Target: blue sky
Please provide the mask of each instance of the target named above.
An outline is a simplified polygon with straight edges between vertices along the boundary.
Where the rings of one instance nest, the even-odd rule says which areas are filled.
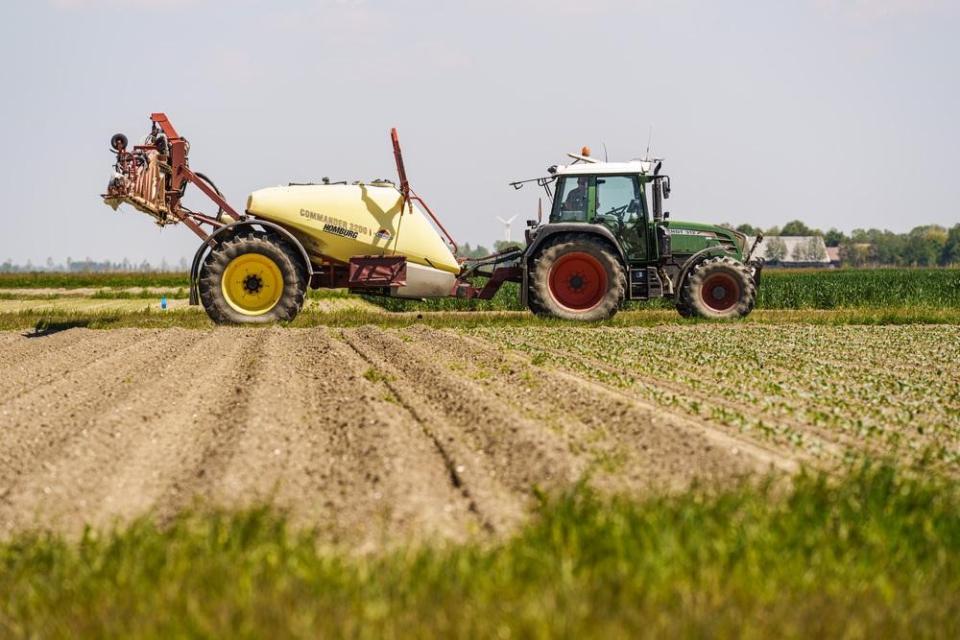
[[[797,217],[822,228],[886,227],[900,232],[922,223],[956,224],[960,219],[960,181],[955,177],[960,140],[960,4],[933,0],[802,0],[774,2],[499,0],[449,2],[350,0],[302,1],[104,0],[6,1],[0,8],[2,74],[0,178],[5,198],[0,260],[107,258],[174,262],[194,251],[198,240],[183,226],[160,230],[134,211],[113,212],[98,199],[110,174],[109,136],[119,130],[137,138],[146,133],[150,111],[165,111],[192,145],[190,166],[211,176],[238,207],[252,189],[294,181],[394,177],[387,131],[399,127],[411,180],[460,241],[489,244],[503,233],[494,216],[519,215],[513,237],[536,211],[537,189],[512,190],[507,181],[536,176],[584,144],[622,160],[643,155],[651,125],[654,154],[664,157],[675,188],[668,207],[676,219],[775,225]]]

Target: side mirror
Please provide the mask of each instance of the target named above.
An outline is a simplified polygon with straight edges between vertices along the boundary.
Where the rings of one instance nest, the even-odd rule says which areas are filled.
[[[666,175],[663,179],[663,197],[666,199],[670,197],[671,188],[670,179]]]

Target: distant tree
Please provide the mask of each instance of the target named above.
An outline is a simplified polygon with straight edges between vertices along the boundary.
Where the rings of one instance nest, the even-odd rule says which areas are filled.
[[[764,236],[777,236],[781,235],[779,226],[773,226],[764,231]]]
[[[801,236],[822,235],[822,233],[817,230],[810,228],[806,224],[799,220],[793,220],[784,225],[780,231],[779,235],[784,236]]]
[[[841,263],[846,266],[861,267],[865,265],[869,262],[871,245],[862,243],[854,243],[849,239],[839,246],[840,259]]]
[[[514,247],[522,247],[526,244],[524,242],[520,242],[512,241],[508,242],[505,240],[499,240],[494,242],[494,252],[501,252]]]
[[[760,228],[759,228],[746,223],[736,226],[736,230],[748,236],[756,236],[761,232]]]
[[[832,227],[824,236],[824,240],[827,247],[839,247],[847,238],[843,232]]]
[[[955,224],[948,232],[946,240],[943,247],[939,261],[939,265],[946,266],[960,264],[960,224]]]
[[[481,245],[477,245],[474,249],[468,242],[458,247],[458,251],[457,253],[458,257],[467,258],[478,258],[486,256],[492,253],[489,249]]]
[[[779,237],[772,237],[767,240],[766,258],[772,262],[782,262],[787,256],[787,246],[783,239]]]
[[[906,264],[917,266],[933,266],[938,265],[948,238],[948,231],[938,225],[925,225],[913,228],[907,235],[902,258]]]

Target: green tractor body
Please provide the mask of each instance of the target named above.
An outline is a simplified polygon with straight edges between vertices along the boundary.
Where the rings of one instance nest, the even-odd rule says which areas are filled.
[[[522,258],[524,270],[523,302],[536,313],[583,320],[610,318],[624,301],[670,298],[682,315],[721,318],[741,317],[749,313],[754,305],[762,263],[751,259],[752,248],[745,235],[734,230],[703,223],[671,221],[663,208],[663,200],[671,194],[669,176],[659,174],[660,162],[636,161],[619,163],[597,162],[585,155],[571,155],[578,160],[572,165],[550,167],[551,177],[538,179],[552,200],[548,222],[529,221],[526,233],[527,246]]]

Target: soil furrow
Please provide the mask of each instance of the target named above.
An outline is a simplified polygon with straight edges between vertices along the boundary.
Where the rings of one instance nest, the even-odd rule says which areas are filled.
[[[578,353],[572,353],[540,345],[522,342],[526,347],[564,358],[580,361],[599,371],[603,371],[634,380],[634,384],[639,383],[653,388],[664,389],[683,397],[695,398],[705,406],[717,406],[748,417],[762,417],[764,412],[749,404],[733,401],[715,394],[709,394],[699,391],[681,383],[642,373],[637,369],[618,366]],[[781,415],[772,415],[769,419],[778,425],[792,428],[803,435],[820,456],[841,460],[844,456],[843,445],[852,449],[863,446],[861,441],[845,433]],[[698,417],[696,419],[728,434],[732,433],[732,428]],[[616,390],[627,395],[629,388]]]
[[[441,359],[456,363],[483,363],[488,375],[483,377],[490,393],[566,433],[571,447],[581,451],[595,462],[593,474],[608,484],[620,488],[637,489],[686,487],[694,480],[731,478],[772,468],[788,471],[796,470],[797,462],[792,455],[756,443],[746,438],[734,437],[700,422],[668,412],[601,385],[559,371],[533,366],[527,359],[484,341],[445,331],[414,329],[408,333],[435,351]]]
[[[428,420],[424,419],[417,410],[407,399],[401,384],[396,383],[394,378],[390,376],[382,376],[381,381],[396,401],[416,423],[423,434],[430,442],[442,461],[443,466],[449,479],[450,484],[463,498],[466,502],[468,511],[473,515],[485,530],[491,533],[495,531],[494,525],[481,511],[470,489],[466,484],[461,474],[462,470],[448,447],[444,445],[442,438],[431,427]],[[373,367],[377,367],[377,363],[354,345],[346,336],[345,341],[361,359]]]
[[[479,527],[446,479],[445,471],[417,427],[377,380],[364,377],[369,368],[349,347],[330,337],[325,329],[273,332],[266,347],[272,356],[259,369],[248,391],[247,428],[214,492],[214,496],[244,496],[253,502],[266,499],[295,511],[295,518],[318,528],[333,542],[351,542],[355,549],[364,550],[425,534],[461,538]]]
[[[247,412],[250,401],[250,392],[265,355],[264,347],[269,329],[234,330],[237,350],[233,359],[227,354],[227,368],[221,377],[215,379],[217,389],[213,389],[192,429],[185,437],[188,445],[180,450],[183,473],[174,478],[160,502],[165,510],[172,513],[214,498],[213,489],[222,476],[237,445],[248,427]],[[224,359],[224,353],[213,352],[208,355],[211,360]]]
[[[164,367],[153,374],[149,381],[135,387],[125,397],[117,398],[111,409],[96,417],[82,438],[72,440],[21,479],[7,501],[15,515],[37,511],[42,522],[69,531],[80,530],[85,524],[106,525],[115,519],[126,520],[141,515],[153,506],[168,477],[168,470],[178,462],[180,452],[170,449],[196,423],[198,399],[220,386],[217,369],[208,369],[210,351],[238,350],[239,344],[231,330],[217,333],[190,332],[195,339],[164,360]],[[207,374],[197,378],[196,373],[205,369]]]
[[[395,333],[365,327],[343,331],[344,338],[389,378],[393,390],[442,445],[443,455],[450,459],[461,483],[467,487],[485,521],[497,531],[508,529],[517,523],[530,503],[533,489],[538,486],[546,489],[568,485],[580,478],[585,468],[555,434],[524,418],[489,396],[474,381],[457,378],[438,361],[433,351],[400,340]]]
[[[0,369],[6,371],[47,356],[54,356],[63,350],[74,349],[92,341],[96,342],[97,332],[91,330],[75,328],[56,332],[48,335],[37,335],[30,332],[2,332],[3,340],[0,344]]]
[[[56,381],[74,372],[87,370],[102,359],[113,357],[119,352],[138,342],[142,338],[141,333],[125,332],[109,342],[96,339],[97,335],[102,338],[102,334],[94,331],[75,329],[64,333],[81,332],[76,342],[65,344],[61,342],[45,344],[42,349],[34,351],[28,355],[19,356],[16,363],[0,368],[0,378],[6,382],[3,399],[0,406],[36,388]],[[40,338],[20,338],[25,341],[42,342],[54,336]]]
[[[131,345],[99,360],[89,367],[25,394],[4,405],[2,409],[3,427],[0,431],[0,530],[8,530],[16,523],[49,521],[45,513],[46,497],[63,490],[76,480],[65,476],[53,484],[46,484],[41,479],[55,469],[58,460],[71,446],[96,448],[98,442],[120,437],[118,426],[109,419],[128,397],[150,387],[172,363],[168,353],[181,351],[200,338],[202,334],[180,330],[161,332],[130,331],[135,340]],[[108,332],[98,336],[107,345],[117,339]],[[20,498],[24,495],[37,496],[36,502]]]

